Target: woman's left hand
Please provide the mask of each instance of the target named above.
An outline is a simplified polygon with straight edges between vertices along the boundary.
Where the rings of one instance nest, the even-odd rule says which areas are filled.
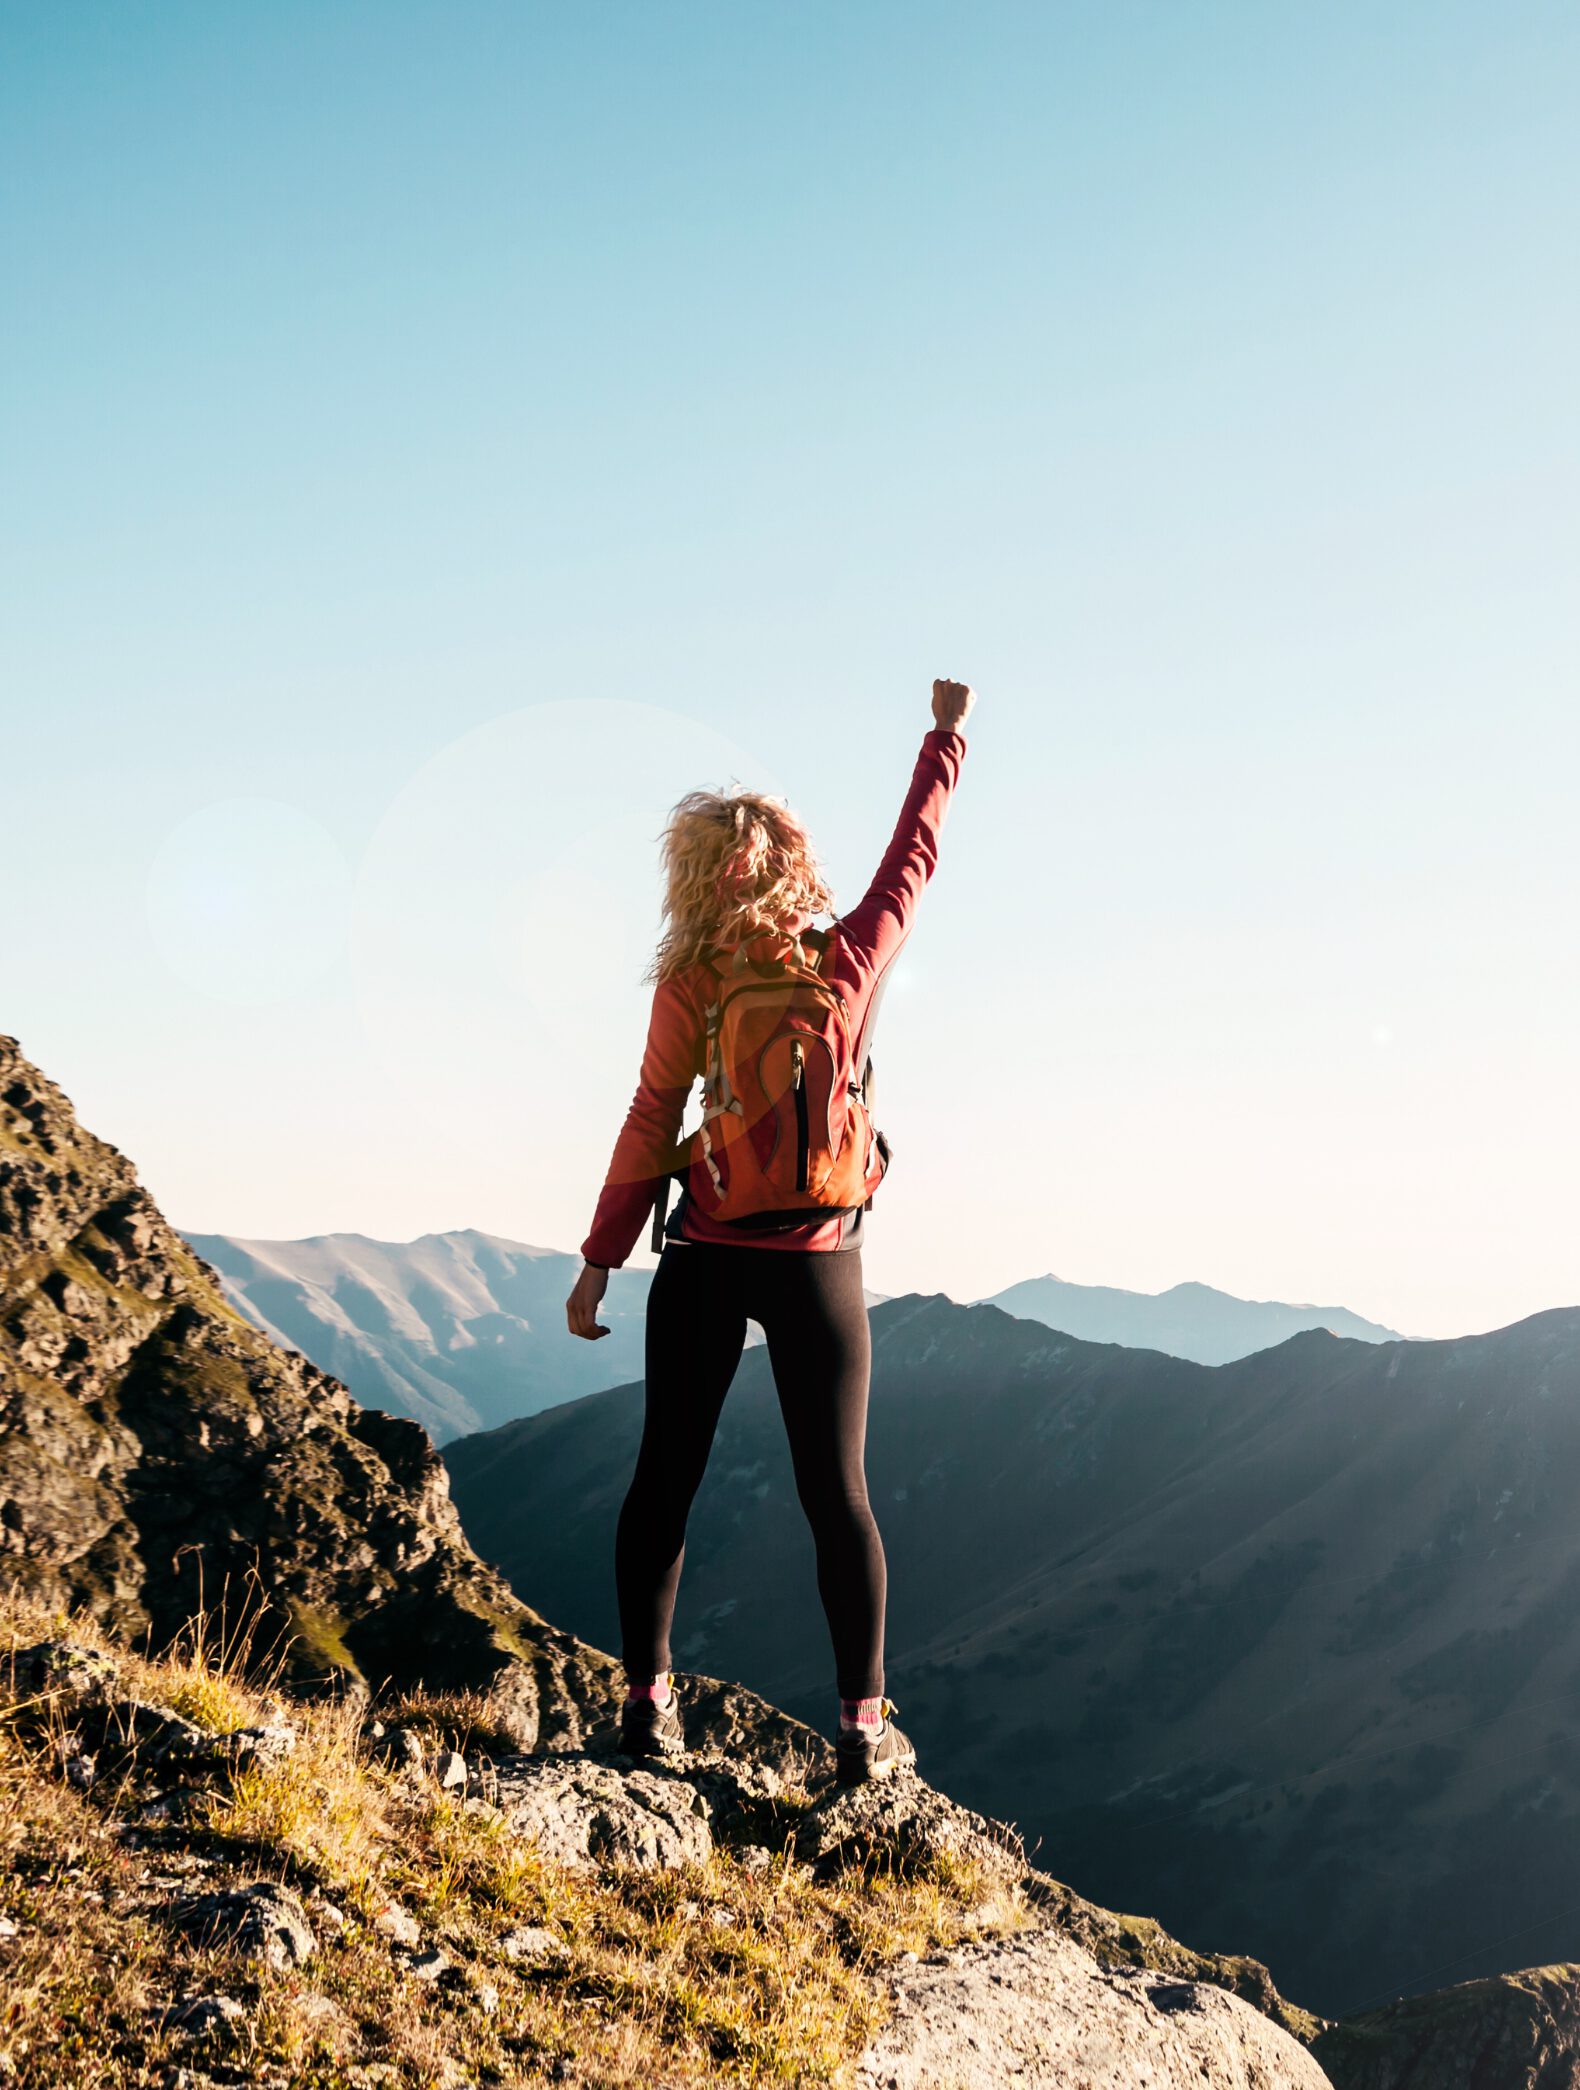
[[[566,1302],[568,1328],[572,1335],[594,1340],[612,1332],[608,1326],[597,1322],[596,1313],[605,1293],[609,1272],[605,1269],[585,1263]]]

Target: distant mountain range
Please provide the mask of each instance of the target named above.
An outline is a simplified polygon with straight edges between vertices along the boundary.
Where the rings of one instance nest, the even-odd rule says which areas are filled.
[[[197,1251],[220,1272],[228,1298],[261,1330],[343,1380],[360,1403],[421,1421],[439,1444],[641,1376],[648,1269],[612,1271],[603,1316],[612,1333],[592,1344],[568,1336],[563,1304],[581,1265],[579,1256],[461,1229],[398,1244],[345,1233],[291,1241],[265,1241],[218,1234],[189,1235]],[[1315,1325],[1371,1342],[1389,1339],[1392,1333],[1346,1311],[1243,1301],[1201,1285],[1183,1284],[1159,1296],[1063,1283],[1050,1275],[1012,1286],[987,1303],[1093,1341],[1120,1342],[1215,1364],[1271,1345]],[[749,1324],[749,1344],[762,1340],[756,1324]],[[887,1295],[868,1290],[869,1307]]]
[[[419,1420],[439,1443],[641,1375],[648,1271],[613,1270],[601,1317],[612,1331],[592,1344],[568,1335],[563,1304],[581,1266],[579,1257],[463,1229],[396,1244],[347,1233],[279,1243],[203,1233],[188,1236],[198,1253],[219,1272],[229,1299],[262,1331],[342,1380],[360,1403]]]
[[[1086,1340],[1152,1349],[1205,1364],[1223,1364],[1278,1344],[1297,1333],[1316,1328],[1367,1342],[1398,1340],[1397,1332],[1339,1307],[1321,1307],[1242,1299],[1203,1284],[1187,1281],[1158,1294],[1069,1283],[1050,1273],[1011,1286],[978,1303],[992,1304],[1019,1318],[1033,1319]]]
[[[1041,1862],[1113,1906],[1146,1908],[1200,1950],[1233,1944],[1277,1965],[1294,1993],[1326,2012],[1520,1963],[1580,1959],[1580,1308],[1550,1312],[1499,1332],[1455,1341],[1366,1343],[1315,1331],[1216,1369],[1146,1351],[1090,1344],[997,1309],[909,1295],[875,1308],[869,1474],[890,1561],[889,1684],[929,1774],[963,1799],[1042,1838]],[[750,1355],[736,1378],[690,1529],[675,1648],[679,1665],[735,1676],[799,1714],[824,1718],[832,1685],[826,1632],[765,1356]],[[640,1386],[607,1391],[448,1448],[454,1494],[472,1543],[550,1615],[601,1645],[619,1644],[609,1555],[641,1424]]]

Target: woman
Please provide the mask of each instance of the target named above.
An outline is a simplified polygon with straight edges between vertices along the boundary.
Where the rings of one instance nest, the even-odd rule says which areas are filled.
[[[688,1518],[751,1318],[763,1327],[801,1500],[815,1539],[818,1586],[832,1637],[840,1705],[835,1754],[841,1783],[858,1783],[915,1761],[915,1749],[889,1718],[883,1667],[886,1560],[867,1494],[863,1461],[871,1352],[861,1265],[863,1203],[812,1217],[759,1212],[750,1231],[712,1216],[683,1183],[647,1297],[644,1436],[617,1526],[615,1565],[627,1689],[621,1743],[634,1754],[668,1753],[685,1742],[668,1645]],[[571,1333],[592,1340],[610,1332],[595,1320],[611,1268],[622,1267],[668,1179],[684,1170],[696,1149],[678,1136],[692,1082],[707,1071],[706,1019],[729,967],[751,966],[772,982],[778,961],[811,962],[842,1004],[859,1076],[886,974],[910,932],[967,745],[961,730],[976,698],[964,683],[934,681],[932,716],[890,846],[862,903],[821,933],[812,918],[833,908],[805,829],[781,802],[755,794],[692,793],[675,807],[664,835],[667,925],[649,973],[656,987],[639,1084],[618,1139],[566,1311]]]

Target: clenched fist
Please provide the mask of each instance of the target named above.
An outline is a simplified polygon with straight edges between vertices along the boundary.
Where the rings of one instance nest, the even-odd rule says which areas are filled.
[[[976,701],[976,694],[969,685],[946,678],[934,679],[932,687],[932,709],[937,728],[945,730],[960,730]]]
[[[567,1300],[567,1323],[570,1334],[594,1341],[611,1332],[608,1326],[597,1322],[596,1314],[608,1283],[608,1271],[585,1263]]]

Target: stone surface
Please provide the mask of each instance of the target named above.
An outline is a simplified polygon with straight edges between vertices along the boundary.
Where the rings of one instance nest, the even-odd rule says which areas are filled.
[[[1329,2079],[1304,2047],[1250,2006],[1214,1986],[1179,1981],[1146,1969],[1105,1969],[1068,1936],[1040,1928],[990,1945],[969,1947],[904,1969],[894,1988],[894,2017],[861,2058],[855,2079],[860,2090],[996,2090],[1013,2083],[1020,2090],[1331,2090]]]
[[[461,1753],[452,1749],[442,1749],[436,1754],[432,1768],[433,1777],[443,1790],[464,1792],[468,1782],[468,1773],[465,1760]]]
[[[392,1901],[379,1910],[373,1918],[374,1927],[396,1944],[408,1948],[415,1948],[420,1944],[421,1930],[415,1918],[400,1904]]]
[[[1025,1900],[1044,1922],[1068,1935],[1104,1967],[1139,1965],[1184,1982],[1201,1982],[1224,1988],[1268,2016],[1301,2041],[1309,2041],[1322,2022],[1284,2000],[1265,1965],[1250,1956],[1202,1953],[1185,1946],[1151,1918],[1116,1913],[1091,1902],[1051,1877],[1034,1869],[1019,1884]]]
[[[499,1805],[510,1829],[533,1840],[545,1859],[582,1869],[621,1863],[659,1870],[705,1861],[713,1848],[706,1802],[696,1788],[681,1778],[635,1768],[625,1770],[587,1757],[510,1758],[499,1765]]]
[[[501,1948],[508,1959],[532,1963],[547,1963],[566,1957],[566,1946],[556,1934],[544,1927],[523,1925],[515,1927],[501,1939]]]
[[[238,1999],[222,1994],[183,1997],[171,2008],[170,2021],[195,2038],[206,2039],[218,2037],[245,2020],[246,2010]]]
[[[316,1940],[301,1902],[292,1892],[272,1882],[254,1882],[243,1887],[196,1897],[180,1905],[177,1916],[183,1927],[204,1944],[228,1944],[246,1956],[280,1970],[305,1962],[316,1950]]]
[[[421,1771],[426,1765],[426,1752],[421,1736],[406,1726],[387,1726],[381,1721],[373,1721],[368,1728],[369,1747],[375,1756],[397,1768]]]
[[[231,1775],[249,1765],[272,1765],[285,1761],[297,1747],[298,1733],[288,1722],[277,1718],[255,1726],[215,1734],[158,1702],[104,1693],[100,1686],[109,1679],[100,1673],[90,1691],[74,1699],[73,1725],[61,1757],[66,1777],[80,1789],[89,1790],[99,1777],[98,1754],[104,1753],[122,1767],[131,1762],[176,1781]],[[45,1692],[45,1702],[54,1702],[54,1692]]]
[[[311,1918],[334,1935],[342,1935],[348,1929],[348,1920],[344,1912],[317,1889],[308,1896],[307,1907]]]
[[[67,1641],[44,1641],[15,1651],[8,1658],[19,1694],[50,1694],[78,1700],[99,1700],[117,1684],[120,1666],[111,1654]]]
[[[203,1729],[169,1707],[140,1699],[114,1698],[104,1706],[104,1718],[95,1731],[106,1742],[146,1757],[151,1763],[194,1761],[208,1752],[214,1739]]]
[[[678,1672],[676,1679],[689,1756],[726,1763],[759,1779],[767,1772],[784,1782],[817,1782],[834,1774],[834,1748],[822,1734],[775,1709],[753,1693],[736,1684],[690,1672]]]
[[[796,1833],[796,1854],[826,1876],[845,1865],[871,1864],[906,1872],[951,1861],[976,1865],[1003,1876],[1020,1875],[1028,1867],[1024,1849],[1012,1831],[956,1804],[910,1771],[827,1794],[815,1804]]]
[[[281,1764],[294,1753],[298,1740],[297,1731],[285,1721],[274,1720],[265,1724],[236,1730],[214,1737],[215,1753],[229,1766],[237,1768],[253,1765],[269,1766]]]

